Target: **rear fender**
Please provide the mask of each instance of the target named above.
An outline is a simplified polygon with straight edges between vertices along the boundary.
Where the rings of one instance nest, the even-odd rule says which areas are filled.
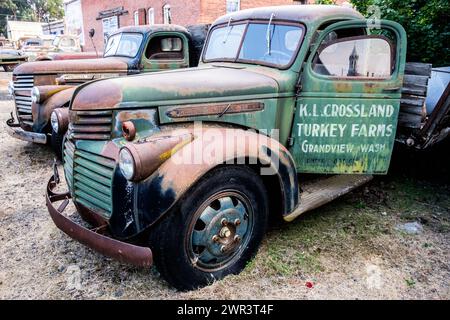
[[[138,229],[142,230],[152,225],[162,217],[203,177],[210,171],[217,166],[230,164],[247,165],[257,170],[256,174],[260,174],[264,181],[276,181],[277,183],[266,184],[269,195],[277,194],[279,204],[276,210],[282,215],[289,213],[297,206],[299,193],[297,175],[294,162],[288,150],[277,141],[267,136],[249,130],[218,127],[203,127],[202,129],[186,128],[177,134],[192,134],[194,138],[191,142],[176,151],[154,172],[146,179],[135,185],[135,193],[138,201],[135,201],[135,211],[137,208]]]

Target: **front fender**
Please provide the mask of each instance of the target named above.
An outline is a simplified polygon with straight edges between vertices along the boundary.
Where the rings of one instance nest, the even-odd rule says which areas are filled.
[[[281,201],[280,215],[284,215],[292,211],[298,204],[298,181],[294,162],[288,150],[276,140],[256,132],[240,129],[217,127],[213,128],[207,127],[198,130],[190,126],[178,134],[190,134],[194,135],[194,140],[177,151],[169,158],[154,172],[149,177],[135,185],[135,215],[138,221],[138,229],[142,230],[152,225],[167,213],[204,175],[217,166],[229,164],[249,164],[261,170],[260,174],[272,174],[277,178],[278,184],[270,187],[270,193],[280,193]],[[234,133],[233,144],[228,139]],[[215,150],[208,157],[207,152]],[[204,155],[199,159],[199,151]],[[214,136],[213,140],[206,137]],[[257,163],[265,164],[259,167]],[[209,130],[216,130],[212,134]],[[239,145],[242,140],[246,142]]]
[[[42,102],[38,104],[33,103],[32,107],[33,119],[33,132],[44,132],[46,129],[50,119],[51,114],[54,109],[63,107],[68,105],[76,88],[67,86],[58,91],[57,91]]]

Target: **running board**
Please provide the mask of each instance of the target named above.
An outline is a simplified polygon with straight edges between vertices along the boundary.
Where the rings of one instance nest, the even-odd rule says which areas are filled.
[[[360,186],[372,180],[373,176],[371,175],[335,175],[315,180],[300,186],[304,189],[300,196],[300,204],[294,211],[284,217],[284,220],[289,222],[306,212],[317,208],[341,196],[346,194]]]

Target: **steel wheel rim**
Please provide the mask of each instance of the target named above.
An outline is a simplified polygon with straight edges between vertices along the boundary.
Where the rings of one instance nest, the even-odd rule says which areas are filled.
[[[254,215],[253,209],[249,200],[245,195],[235,190],[227,190],[216,194],[207,199],[196,211],[189,225],[186,240],[186,244],[187,252],[193,266],[201,270],[210,272],[219,270],[231,265],[237,261],[248,244],[253,233]]]

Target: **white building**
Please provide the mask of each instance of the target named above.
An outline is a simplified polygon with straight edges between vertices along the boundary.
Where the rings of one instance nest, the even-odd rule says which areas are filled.
[[[38,37],[43,35],[42,23],[38,22],[19,21],[7,20],[7,38],[11,41],[16,41],[22,37]]]

